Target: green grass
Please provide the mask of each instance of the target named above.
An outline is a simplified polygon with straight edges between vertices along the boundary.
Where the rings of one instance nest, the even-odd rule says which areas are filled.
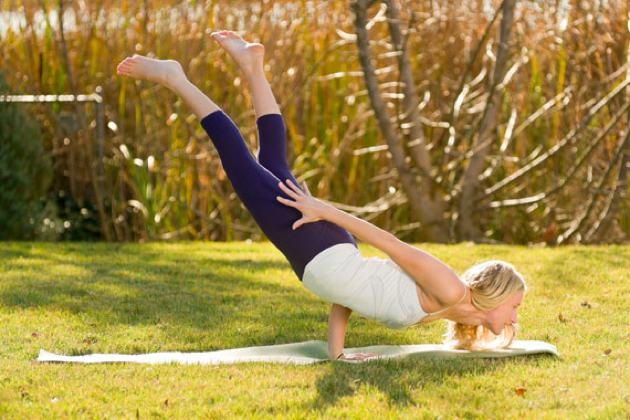
[[[34,363],[40,348],[63,354],[106,352],[201,351],[325,338],[328,306],[300,286],[279,253],[270,244],[218,243],[144,244],[106,244],[0,243],[0,418],[228,418],[233,417],[470,418],[627,418],[630,409],[628,340],[629,246],[545,248],[461,245],[447,246],[422,246],[460,271],[477,260],[500,257],[513,263],[526,275],[530,289],[520,313],[520,338],[548,340],[558,346],[561,358],[543,356],[504,360],[463,360],[411,359],[354,365],[337,362],[306,366],[247,364],[226,366],[70,365]],[[377,344],[440,342],[444,327],[442,323],[400,331],[389,330],[370,321],[352,317],[346,344],[350,347]]]

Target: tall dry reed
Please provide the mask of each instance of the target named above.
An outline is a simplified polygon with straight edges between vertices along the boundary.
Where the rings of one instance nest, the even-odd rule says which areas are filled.
[[[313,194],[349,205],[349,209],[411,240],[420,238],[372,114],[358,63],[351,13],[346,2],[292,1],[188,1],[174,5],[165,1],[142,2],[94,0],[53,2],[5,1],[3,11],[12,13],[13,28],[4,16],[0,47],[0,69],[16,93],[45,93],[92,92],[97,85],[104,88],[107,121],[105,198],[108,218],[101,228],[117,240],[186,239],[258,239],[262,236],[234,194],[221,169],[219,159],[187,108],[168,91],[150,84],[115,77],[115,63],[133,52],[180,60],[190,79],[231,114],[254,151],[257,142],[250,98],[236,68],[209,38],[210,31],[226,27],[247,33],[248,38],[266,44],[267,73],[284,112],[288,130],[290,158],[299,179],[307,181]],[[516,158],[531,155],[556,143],[581,116],[594,97],[623,80],[628,60],[628,5],[622,1],[568,3],[568,15],[559,6],[564,2],[522,2],[517,10],[515,52],[520,64],[504,94],[512,107],[504,109],[497,133],[508,130],[511,110],[527,115],[570,88],[571,102],[561,101],[530,125],[511,128],[519,131],[508,146],[513,158],[487,176],[498,177],[517,170]],[[408,40],[419,89],[425,99],[421,113],[428,122],[424,130],[435,150],[434,161],[441,162],[444,152],[466,154],[466,142],[451,144],[437,117],[449,114],[462,75],[498,1],[457,2],[426,0],[403,3],[407,12],[415,11]],[[94,115],[91,109],[65,106],[32,106],[34,115],[42,122],[57,174],[54,187],[85,203],[94,202]],[[563,195],[555,208],[505,208],[482,215],[479,220],[489,239],[524,243],[544,240],[556,224],[566,222],[585,199],[577,186],[575,196]],[[398,94],[384,24],[376,23],[370,33],[381,64],[379,76],[393,98]],[[562,160],[550,161],[546,173],[530,180],[532,189],[554,183],[586,148],[582,141]],[[616,142],[613,134],[591,156],[585,170],[574,176],[588,177],[608,160]],[[462,107],[472,114],[456,128],[464,133],[475,125],[474,104],[481,93],[474,84]],[[468,71],[479,75],[493,51],[488,46],[496,37],[493,31]],[[622,97],[611,104],[592,121],[593,130],[606,124],[624,102]],[[619,224],[621,238],[630,231],[626,201]]]

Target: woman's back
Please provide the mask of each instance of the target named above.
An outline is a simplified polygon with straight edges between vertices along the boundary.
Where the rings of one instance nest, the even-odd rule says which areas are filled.
[[[418,297],[416,283],[391,260],[372,257],[368,258],[362,256],[357,248],[349,244],[338,244],[319,254],[306,266],[303,279],[304,286],[328,302],[342,305],[368,318],[374,319],[392,328],[402,328],[418,323],[426,314],[421,308]]]

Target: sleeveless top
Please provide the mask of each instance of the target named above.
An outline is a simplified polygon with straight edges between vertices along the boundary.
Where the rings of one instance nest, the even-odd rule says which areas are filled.
[[[326,301],[344,306],[361,315],[378,321],[391,328],[402,328],[417,324],[428,314],[421,308],[417,293],[415,281],[391,260],[379,258],[369,258],[362,256],[357,248],[351,244],[344,243],[332,246],[317,255],[306,265],[303,278],[303,283],[305,287]]]

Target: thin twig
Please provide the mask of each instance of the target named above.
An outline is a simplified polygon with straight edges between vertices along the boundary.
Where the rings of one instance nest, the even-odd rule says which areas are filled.
[[[494,71],[492,76],[486,103],[480,122],[479,129],[472,135],[473,139],[472,149],[476,152],[471,155],[467,165],[462,174],[456,189],[461,191],[459,199],[458,210],[459,216],[457,222],[459,232],[466,239],[476,239],[481,234],[472,219],[475,203],[475,197],[479,188],[479,176],[483,170],[483,165],[493,139],[491,132],[496,123],[498,110],[501,98],[497,95],[497,91],[502,89],[503,81],[506,76],[506,68],[509,52],[509,46],[514,17],[515,0],[505,0],[502,4],[502,15]]]
[[[454,98],[456,98],[451,107],[451,110],[449,114],[444,120],[450,124],[448,125],[453,125],[455,116],[455,108],[457,101],[463,90],[467,84],[467,81],[472,70],[474,64],[483,46],[489,37],[491,29],[503,8],[504,4],[506,0],[502,0],[502,2],[496,11],[490,22],[485,26],[484,32],[475,49],[469,58],[465,69],[460,80],[460,84],[455,92]],[[438,145],[443,143],[445,134],[444,132],[437,142]]]
[[[388,0],[384,2],[387,6],[386,12],[391,40],[396,52],[400,52],[397,56],[398,60],[399,74],[403,91],[403,95],[402,102],[404,119],[401,123],[408,123],[409,136],[415,145],[411,149],[411,154],[420,170],[422,176],[426,178],[430,181],[434,179],[432,166],[426,147],[417,105],[420,102],[408,57],[406,37],[403,37],[400,25],[400,13],[394,1]]]
[[[600,191],[615,167],[617,162],[620,158],[624,149],[630,137],[630,129],[627,129],[625,135],[618,145],[616,149],[611,162],[606,171],[602,176],[594,191],[591,195],[588,202],[579,218],[577,218],[565,232],[557,237],[557,244],[562,244],[567,242],[580,231],[590,215],[595,205]]]
[[[574,143],[575,140],[587,126],[591,119],[606,105],[619,94],[623,91],[626,86],[630,83],[630,79],[627,79],[610,92],[594,106],[590,108],[587,114],[582,120],[578,126],[574,128],[562,139],[555,145],[544,153],[528,163],[523,167],[511,175],[503,179],[485,190],[483,195],[478,199],[482,200],[502,189],[519,179],[528,174],[564,148]]]
[[[568,183],[574,179],[573,177],[577,171],[581,168],[591,154],[600,143],[610,132],[625,115],[630,108],[630,101],[623,108],[619,110],[611,120],[598,134],[591,142],[583,154],[565,176],[563,180],[548,190],[537,194],[533,196],[498,201],[494,201],[485,206],[486,209],[492,208],[494,209],[499,208],[512,207],[532,204],[543,200],[563,189]]]

